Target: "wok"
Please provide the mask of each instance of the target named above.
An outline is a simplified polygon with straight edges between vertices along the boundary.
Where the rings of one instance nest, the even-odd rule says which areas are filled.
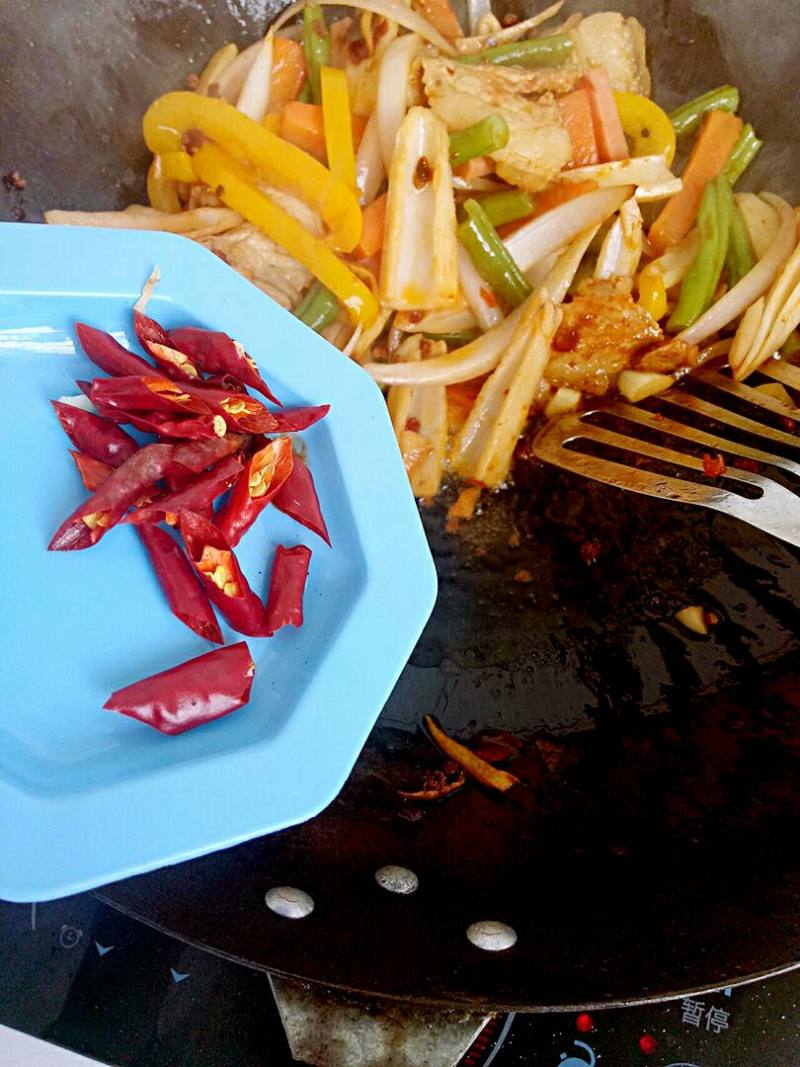
[[[200,860],[105,888],[104,899],[152,924],[254,966],[364,992],[431,1001],[534,1010],[641,1001],[744,981],[800,965],[798,809],[800,800],[798,630],[798,552],[724,516],[637,498],[536,466],[522,446],[514,487],[497,495],[457,536],[444,532],[444,504],[423,511],[442,582],[437,609],[341,797],[321,816],[303,826]],[[222,41],[253,39],[275,8],[268,0],[100,0],[92,4],[19,0],[4,7],[0,37],[0,164],[25,176],[27,188],[0,193],[3,217],[37,219],[45,207],[100,209],[142,200],[145,161],[138,119],[151,98],[182,83]],[[667,108],[725,80],[740,86],[746,116],[768,143],[746,184],[799,198],[796,64],[800,35],[794,0],[665,0],[602,4],[583,0],[565,11],[617,8],[645,23],[656,96]],[[417,726],[425,712],[435,712],[447,730],[468,736],[480,726],[508,730],[529,742],[517,765],[535,784],[535,805],[516,806],[471,786],[425,812],[399,802],[396,790],[419,783],[420,768],[437,762]],[[317,909],[303,924],[278,920],[263,908],[264,891],[275,884],[297,885],[314,895]],[[513,950],[490,955],[471,947],[463,932],[478,919],[503,920],[519,935]],[[385,863],[405,864],[418,874],[421,888],[411,897],[395,897],[377,888],[372,873]],[[688,635],[673,621],[674,610],[692,602],[714,609],[722,621],[707,640]]]

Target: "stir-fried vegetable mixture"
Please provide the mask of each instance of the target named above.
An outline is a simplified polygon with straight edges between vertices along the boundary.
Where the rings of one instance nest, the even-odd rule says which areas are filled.
[[[734,193],[734,187],[762,146],[754,130],[739,117],[740,97],[735,86],[719,86],[667,113],[652,99],[643,28],[637,20],[609,11],[559,20],[560,0],[525,22],[485,15],[467,36],[448,0],[344,0],[345,18],[302,0],[287,8],[259,42],[221,47],[186,90],[157,98],[144,115],[142,132],[153,157],[147,183],[150,206],[102,213],[49,212],[48,222],[161,229],[184,234],[212,250],[333,344],[354,358],[382,385],[412,487],[419,498],[435,497],[447,475],[479,487],[498,488],[507,478],[519,437],[532,413],[558,414],[578,408],[585,399],[618,390],[635,401],[665,389],[727,340],[733,374],[741,380],[777,353],[796,353],[800,305],[800,257],[797,210],[773,194]],[[158,363],[159,345],[143,342]]]

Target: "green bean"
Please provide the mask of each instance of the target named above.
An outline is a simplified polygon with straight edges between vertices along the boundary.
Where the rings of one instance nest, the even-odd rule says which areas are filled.
[[[515,189],[493,193],[480,197],[478,201],[492,224],[495,227],[527,217],[533,213],[534,205],[531,197],[525,192]]]
[[[713,110],[723,110],[735,113],[738,109],[740,98],[738,89],[728,84],[708,92],[690,101],[671,112],[669,117],[675,130],[678,135],[688,134],[696,130],[706,113]]]
[[[732,193],[726,179],[715,178],[706,183],[698,214],[698,227],[700,235],[700,242],[697,254],[682,283],[678,303],[668,323],[668,328],[672,333],[687,328],[704,312],[711,302],[725,261],[730,225],[730,205]],[[727,197],[723,184],[727,185]]]
[[[478,201],[469,198],[463,205],[469,219],[458,228],[459,238],[466,248],[478,272],[496,294],[510,307],[515,307],[524,301],[531,292],[531,287],[498,235]]]
[[[433,341],[445,341],[449,349],[459,348],[471,342],[481,335],[481,331],[477,328],[472,328],[440,334],[423,332],[424,337]]]
[[[332,322],[336,317],[339,311],[339,302],[332,292],[320,282],[316,281],[309,289],[295,312],[296,317],[312,329],[319,332]]]
[[[506,121],[500,114],[491,114],[465,129],[452,133],[449,137],[451,166],[455,167],[472,159],[502,149],[508,143],[509,133]]]
[[[320,73],[321,66],[329,66],[331,62],[331,43],[322,8],[315,4],[309,4],[303,10],[303,36],[305,55],[312,100],[316,104],[321,104]]]
[[[547,66],[556,66],[569,59],[573,46],[572,40],[567,35],[558,34],[550,36],[513,42],[492,47],[473,54],[459,56],[458,61],[465,64],[483,64],[490,63],[502,65],[517,65],[526,67]]]
[[[734,186],[745,170],[750,164],[761,149],[763,142],[756,135],[752,125],[748,123],[744,126],[727,162],[724,173],[730,184]]]
[[[310,83],[307,78],[296,98],[299,102],[308,103],[312,103],[312,92]]]
[[[732,226],[732,219],[736,206],[731,186],[727,179],[721,175],[714,179],[717,186],[717,199],[719,238],[714,266],[714,274],[709,283],[704,310],[711,304],[726,262]]]
[[[754,257],[744,217],[734,200],[730,215],[729,241],[727,254],[725,262],[728,286],[732,287],[754,267]]]

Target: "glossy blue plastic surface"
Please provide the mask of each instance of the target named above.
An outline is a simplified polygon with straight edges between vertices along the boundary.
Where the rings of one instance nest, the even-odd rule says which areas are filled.
[[[215,850],[311,818],[337,795],[428,617],[436,596],[435,572],[381,394],[366,374],[206,250],[185,239],[166,234],[0,224],[0,442],[0,555],[3,565],[0,635],[0,897],[17,901],[46,900]],[[48,539],[85,493],[48,399],[77,394],[74,380],[100,374],[75,347],[73,327],[77,319],[104,328],[135,350],[130,309],[154,264],[163,277],[147,310],[169,328],[189,323],[227,331],[243,342],[284,404],[332,404],[328,418],[302,435],[331,535],[333,548],[271,508],[236,550],[252,586],[264,595],[275,545],[305,543],[313,550],[302,630],[288,628],[269,640],[247,639],[257,670],[249,705],[227,717],[179,737],[166,737],[135,721],[101,710],[110,691],[214,648],[171,616],[132,528],[113,529],[96,547],[80,552],[47,552]]]

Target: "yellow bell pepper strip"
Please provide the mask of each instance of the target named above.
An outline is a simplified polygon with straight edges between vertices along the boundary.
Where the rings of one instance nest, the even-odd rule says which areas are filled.
[[[168,152],[160,157],[163,175],[167,179],[171,181],[178,181],[190,183],[195,181],[195,176],[190,157],[187,152]]]
[[[350,252],[360,239],[362,224],[361,209],[354,191],[310,155],[279,137],[223,100],[199,96],[190,92],[175,92],[163,95],[151,104],[143,117],[143,134],[148,147],[157,154],[183,150],[183,136],[192,131],[198,131],[212,140],[231,156],[252,166],[263,180],[296,196],[319,213],[329,230],[326,243],[337,251]]]
[[[164,173],[161,157],[156,154],[148,169],[146,182],[148,198],[152,207],[159,211],[172,214],[181,212],[181,203],[173,183],[167,179]]]
[[[347,80],[344,70],[323,66],[320,71],[320,79],[325,141],[329,171],[356,192],[356,176],[351,113]]]
[[[328,247],[324,242],[310,233],[302,224],[262,193],[254,183],[254,174],[216,146],[207,142],[194,151],[192,161],[197,177],[215,191],[222,201],[257,227],[301,263],[335,295],[347,310],[354,324],[369,325],[377,316],[378,306],[372,293]]]
[[[632,156],[663,155],[667,166],[671,166],[676,150],[676,131],[668,115],[656,104],[648,98],[634,93],[614,91],[614,97],[624,132],[632,146]]]
[[[658,268],[646,267],[640,272],[638,280],[638,303],[645,310],[658,322],[666,314],[667,306],[667,294],[662,275]]]

